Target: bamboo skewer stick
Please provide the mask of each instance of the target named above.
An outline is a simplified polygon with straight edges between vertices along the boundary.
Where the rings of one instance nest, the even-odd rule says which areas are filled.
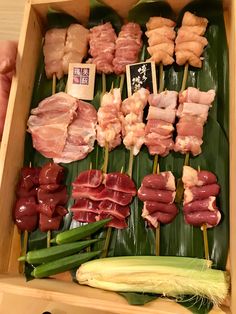
[[[157,153],[154,157],[153,168],[153,174],[157,173],[158,159],[158,155]]]
[[[133,148],[132,146],[130,150],[129,160],[129,164],[127,174],[132,178],[133,163],[134,159]]]
[[[109,154],[109,149],[107,141],[105,145],[104,158],[104,162],[102,170],[103,170],[103,173],[107,173],[108,164]]]
[[[211,267],[211,261],[209,255],[209,247],[208,242],[207,227],[206,223],[204,224],[203,224],[201,229],[203,233],[204,250],[205,258],[207,261],[208,267]],[[200,166],[198,166],[198,171],[200,171]]]
[[[102,72],[102,90],[101,99],[104,94],[105,94],[106,90],[106,76],[104,72]]]
[[[56,75],[54,72],[53,76],[52,87],[52,94],[53,96],[56,92]],[[50,247],[51,236],[51,232],[49,229],[47,232],[47,247]]]
[[[120,77],[120,90],[122,96],[123,87],[124,87],[125,74],[121,74]]]
[[[103,253],[101,254],[101,258],[103,258],[107,257],[109,248],[110,240],[112,232],[112,227],[108,227],[107,230],[105,242],[103,250]]]
[[[202,229],[203,234],[204,248],[205,258],[208,262],[208,267],[212,266],[211,265],[211,261],[209,255],[209,249],[208,240],[207,229],[207,225],[205,224],[203,224],[201,229]]]
[[[183,194],[184,190],[183,185],[182,178],[179,178],[177,181],[177,185],[175,201],[176,203],[180,203],[183,197]],[[186,63],[184,68],[184,72],[183,77],[182,84],[180,92],[184,91],[185,90],[187,81],[188,73],[189,64],[187,63]],[[189,163],[190,156],[189,151],[187,154],[186,152],[185,158],[184,165],[188,165]]]
[[[107,257],[108,252],[109,248],[110,240],[112,231],[112,227],[108,227],[107,229],[105,242],[102,254],[101,253],[101,258],[103,258]],[[109,147],[107,142],[106,141],[105,147],[104,162],[103,167],[102,169],[104,174],[107,173],[108,165],[109,151]]]
[[[156,256],[159,256],[160,254],[160,224],[159,221],[155,231],[155,250]]]
[[[189,64],[187,63],[186,62],[184,69],[184,73],[183,77],[182,84],[180,92],[184,91],[185,90],[187,81],[188,73]]]
[[[56,74],[53,74],[52,88],[52,94],[53,96],[56,92]]]
[[[161,93],[164,89],[164,74],[163,67],[163,63],[160,63],[159,68],[159,93]]]
[[[51,236],[51,230],[48,230],[47,233],[47,248],[51,247],[50,246]]]
[[[102,258],[107,257],[108,252],[109,248],[110,240],[112,232],[112,227],[108,227],[106,235],[106,237],[103,252],[101,255]],[[109,150],[108,143],[106,143],[105,148],[104,164],[102,170],[103,168],[103,173],[107,173],[108,163],[109,154]],[[132,176],[133,158],[133,149],[131,149],[130,152],[129,166],[128,175],[130,172],[130,176]],[[120,77],[120,82],[119,86],[121,95],[122,95],[123,88],[124,86],[125,74],[122,74]],[[113,88],[113,84],[112,82],[111,91]],[[123,172],[123,168],[122,166],[121,172]]]
[[[160,254],[160,223],[158,223],[158,224],[155,231],[155,248],[156,256],[159,256]],[[160,170],[159,172],[158,155],[156,154],[154,158],[153,169],[153,174],[159,174]]]

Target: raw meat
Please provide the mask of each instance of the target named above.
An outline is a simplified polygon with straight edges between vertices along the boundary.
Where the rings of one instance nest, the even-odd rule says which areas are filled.
[[[97,113],[94,107],[88,103],[79,100],[65,93],[61,92],[42,100],[36,109],[32,110],[27,124],[28,126],[28,130],[32,135],[34,148],[47,158],[53,158],[54,162],[61,162],[68,163],[85,158],[89,152],[93,150],[93,147],[96,136],[96,132],[95,130],[97,118]]]

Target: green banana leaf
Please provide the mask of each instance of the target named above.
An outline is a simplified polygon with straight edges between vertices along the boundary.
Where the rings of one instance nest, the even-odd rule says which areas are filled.
[[[222,214],[222,222],[216,227],[208,230],[210,256],[216,268],[225,269],[228,251],[229,233],[229,145],[228,141],[229,119],[228,54],[223,15],[222,3],[218,1],[200,1],[194,1],[184,8],[177,20],[179,26],[184,11],[189,10],[200,16],[205,16],[210,20],[206,35],[209,43],[204,53],[203,69],[190,68],[187,82],[187,86],[195,86],[205,91],[212,88],[216,90],[216,98],[207,123],[204,129],[204,142],[201,155],[190,159],[190,165],[195,168],[199,167],[212,171],[217,175],[221,190],[218,205]],[[113,230],[109,250],[109,256],[130,255],[155,255],[155,233],[153,229],[147,227],[141,216],[143,203],[136,197],[131,206],[131,214],[128,220],[128,228],[121,230]],[[170,224],[161,226],[160,243],[160,251],[161,255],[204,257],[203,239],[201,230],[185,224],[181,206],[179,207],[180,212],[176,219]],[[129,13],[129,20],[141,23],[143,29],[148,18],[154,14],[173,18],[173,14],[169,5],[163,1],[140,1]],[[89,168],[91,164],[93,168],[101,169],[103,162],[103,150],[96,144],[94,150],[83,160],[69,164],[62,164],[67,170],[67,176],[66,183],[68,187],[68,192],[71,193],[71,183],[81,171]],[[91,1],[91,15],[89,21],[89,27],[110,20],[119,31],[121,25],[119,17],[113,10],[101,4],[96,1]],[[51,80],[47,80],[44,69],[43,55],[41,54],[36,78],[31,107],[36,107],[40,101],[51,94]],[[147,148],[143,147],[138,156],[134,159],[133,170],[133,179],[139,188],[144,176],[152,172],[153,162],[153,157],[149,156]],[[109,154],[109,164],[108,171],[128,170],[129,152],[121,145]],[[172,152],[165,158],[160,158],[160,171],[171,170],[176,178],[181,177],[184,155]],[[165,69],[165,89],[180,91],[184,68],[174,65]],[[27,133],[25,145],[25,164],[27,165],[31,162],[32,166],[39,166],[49,161],[33,149],[31,136]],[[46,234],[37,230],[29,235],[29,248],[39,248],[46,245]],[[69,17],[59,20],[63,15],[50,11],[50,27],[59,26],[64,27],[75,21]],[[95,108],[99,107],[102,85],[101,75],[96,76],[95,96],[92,102]],[[69,213],[65,218],[61,231],[79,225],[72,220]],[[107,90],[119,84],[119,78],[109,74],[107,78]],[[56,91],[65,90],[66,77],[58,82]],[[95,245],[95,249],[102,248],[103,240]],[[105,231],[95,236],[105,238]],[[73,200],[69,199],[68,208],[72,206]],[[123,97],[127,95],[126,87],[124,88]],[[182,302],[189,306],[194,304]]]
[[[191,312],[197,314],[207,314],[212,309],[213,305],[209,300],[196,297],[196,296],[185,296],[178,299],[172,299],[176,302],[185,307]],[[130,305],[143,305],[152,301],[156,299],[162,295],[147,293],[135,293],[129,292],[123,293],[124,292],[118,294],[125,298]]]

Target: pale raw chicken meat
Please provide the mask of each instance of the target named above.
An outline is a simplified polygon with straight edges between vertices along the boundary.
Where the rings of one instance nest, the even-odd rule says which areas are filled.
[[[175,120],[176,116],[176,110],[178,93],[174,91],[164,91],[156,95],[151,94],[148,100],[150,105],[147,118],[148,121],[145,130],[145,144],[148,148],[150,154],[153,155],[157,154],[164,157],[169,154],[170,150],[172,150],[174,146],[172,136],[174,129],[173,124]]]
[[[190,116],[196,116],[201,118],[203,123],[205,123],[207,120],[209,108],[209,107],[210,106],[197,103],[185,103],[185,102],[179,106],[177,112],[177,116],[181,118],[181,117]]]
[[[146,125],[146,127],[145,129],[147,134],[155,132],[161,135],[162,136],[170,136],[174,130],[174,128],[173,124],[162,120],[156,119],[149,119]]]
[[[150,36],[148,40],[148,45],[151,46],[157,45],[159,44],[166,43],[170,44],[174,42],[165,36],[161,34],[157,34],[154,36]]]
[[[174,147],[174,143],[172,137],[172,136],[162,138],[158,133],[154,132],[145,135],[145,144],[148,148],[150,154],[153,155],[159,155],[163,157],[167,156],[169,153],[171,149],[172,151]]]
[[[45,41],[43,49],[45,60],[45,68],[46,74],[49,79],[55,74],[58,79],[59,79],[64,76],[62,65],[62,58],[64,54],[64,48],[66,40],[67,29],[65,28],[60,29],[54,28],[49,30],[48,30],[45,35]]]
[[[176,52],[181,51],[190,51],[196,55],[198,57],[200,57],[201,56],[205,45],[198,41],[192,41],[194,40],[180,43],[179,42],[175,49]]]
[[[31,115],[28,120],[28,131],[32,134],[33,144],[34,148],[47,158],[53,158],[55,163],[63,162],[67,163],[85,158],[89,152],[93,149],[94,142],[96,137],[95,126],[96,128],[97,114],[95,108],[91,105],[85,102],[79,100],[65,93],[61,92],[47,98],[40,102],[37,108],[31,110]]]
[[[136,114],[136,115],[141,117],[138,119],[142,119],[143,115],[143,111],[145,106],[146,106],[149,94],[149,92],[147,89],[143,88],[141,88],[131,96],[127,98],[122,102],[121,109],[124,115],[128,115],[130,113]]]
[[[69,67],[69,63],[81,63],[83,59],[83,56],[79,53],[75,51],[71,51],[66,53],[63,55],[62,65],[64,74],[68,74]]]
[[[157,64],[169,65],[174,62],[173,56],[174,52],[174,46],[175,32],[174,30],[175,22],[165,18],[159,17],[151,17],[146,24],[147,30],[146,35],[148,38],[148,42],[149,46],[147,49],[151,57],[146,61],[153,61]]]
[[[175,27],[176,23],[170,19],[161,17],[153,16],[152,18],[151,16],[146,24],[147,29],[149,30],[157,28],[164,26],[171,27]]]
[[[182,26],[181,29],[187,32],[189,32],[193,34],[198,34],[196,35],[203,36],[205,34],[206,28],[203,26],[198,25],[194,26]]]
[[[54,43],[50,44],[45,44],[43,48],[45,65],[50,67],[50,63],[54,61],[62,60],[64,53],[64,49],[65,45],[64,42],[60,42],[55,45]],[[60,62],[61,64],[61,61]]]
[[[126,65],[138,62],[138,56],[142,46],[142,39],[141,41],[142,32],[140,26],[136,23],[130,22],[128,23],[123,25],[116,41],[115,53],[115,57],[113,61],[114,71],[116,75],[121,75],[119,74],[125,73],[126,67]]]
[[[108,145],[109,150],[113,149],[121,143],[121,131],[122,127],[121,122],[121,118],[122,114],[121,109],[121,98],[120,89],[114,88],[113,90],[104,94],[101,100],[101,105],[98,111],[97,139],[98,142],[101,147]]]
[[[64,51],[65,51],[62,61],[64,74],[68,74],[69,63],[81,63],[84,58],[87,54],[88,48],[89,34],[89,30],[83,26],[79,24],[72,24],[68,27],[67,32],[67,34]]]
[[[172,109],[168,109],[168,110],[160,108],[154,107],[155,106],[150,106],[149,109],[147,119],[150,120],[156,119],[165,121],[173,124],[175,120],[176,114],[176,110]]]
[[[201,119],[197,118],[189,116],[190,117],[185,116],[177,123],[176,128],[178,135],[183,136],[194,136],[200,138],[202,138],[203,134],[203,124]]]
[[[202,66],[202,62],[201,58],[197,57],[194,53],[188,50],[183,50],[185,51],[176,51],[175,55],[176,57],[176,63],[179,65],[185,65],[187,62],[194,67],[201,68]]]
[[[126,127],[126,134],[123,140],[123,142],[126,148],[129,150],[133,149],[133,155],[136,156],[139,152],[145,140],[145,124],[143,123],[138,123],[132,126]]]
[[[198,103],[210,106],[212,106],[215,96],[215,90],[212,89],[206,92],[200,91],[199,89],[192,87],[188,87],[188,88],[179,94],[179,99],[180,103],[188,102],[189,103]]]
[[[173,27],[170,27],[164,26],[162,27],[156,28],[152,30],[146,31],[145,34],[148,38],[151,38],[153,36],[161,35],[166,37],[167,38],[172,41],[175,39],[176,35],[176,34]]]
[[[182,25],[187,26],[193,26],[197,25],[202,26],[206,28],[208,23],[208,21],[207,19],[203,17],[199,17],[195,15],[188,11],[186,11],[183,17],[182,21]]]
[[[68,74],[69,63],[80,63],[87,54],[88,44],[88,36],[89,32],[86,28],[79,24],[72,24],[67,28],[59,29],[55,28],[48,30],[45,35],[45,41],[43,49],[44,54],[45,68],[47,78],[52,78],[54,73],[59,80],[64,74]]]
[[[86,62],[96,64],[96,69],[98,73],[103,73],[108,74],[114,71],[112,63],[115,55],[115,42],[117,37],[115,32],[110,22],[96,26],[90,29],[89,38],[89,53],[92,57]]]
[[[123,142],[125,146],[128,150],[133,150],[133,155],[137,156],[145,140],[145,125],[143,122],[143,111],[147,103],[149,92],[147,89],[142,88],[136,92],[122,102],[121,110],[124,115],[121,120],[122,122],[122,128]]]
[[[193,156],[197,156],[198,155],[202,152],[201,147],[202,143],[203,143],[202,139],[194,136],[179,136],[179,134],[176,138],[174,149],[177,152],[181,152],[182,154],[186,154],[187,152],[191,152]]]
[[[68,28],[67,30],[67,34],[65,46],[65,52],[75,51],[81,54],[82,57],[86,56],[88,48],[89,36],[89,30],[83,26],[79,24],[71,24]]]
[[[157,64],[161,63],[162,61],[163,65],[171,65],[174,61],[173,57],[172,57],[167,53],[164,51],[160,50],[156,53],[155,53],[148,59],[145,61],[152,61],[156,63]]]
[[[201,43],[204,47],[205,46],[209,43],[208,42],[206,38],[195,33],[190,32],[185,29],[182,27],[181,27],[178,32],[178,34],[176,38],[175,43],[178,44],[185,42],[192,41]]]
[[[166,90],[168,91],[164,91],[158,94],[151,94],[148,99],[149,102],[152,106],[164,109],[164,108],[175,109],[177,105],[177,102],[178,92],[174,91],[170,91]]]
[[[177,111],[177,115],[180,119],[177,125],[177,135],[174,150],[182,153],[183,154],[190,152],[195,156],[201,153],[201,149],[203,132],[203,127],[207,120],[209,108],[211,107],[214,100],[215,94],[215,90],[210,90],[206,92],[199,91],[197,88],[190,87],[179,94],[179,98],[180,104]],[[195,101],[193,102],[184,102],[186,101]],[[202,103],[199,102],[202,101]]]
[[[89,153],[93,150],[96,137],[96,133],[97,113],[94,107],[88,103],[83,101],[79,101],[78,108],[76,112],[76,116],[72,123],[68,126],[67,133],[67,137],[65,146],[59,158],[54,158],[54,162],[58,163],[60,162],[67,163],[78,160],[84,159],[87,155]]]
[[[31,114],[34,115],[38,115],[46,113],[50,114],[56,111],[68,113],[70,116],[74,114],[75,116],[75,112],[78,106],[77,101],[75,98],[63,92],[61,92],[54,95],[44,99],[44,100],[39,103],[38,107],[31,110]]]
[[[159,51],[160,50],[165,51],[168,55],[173,56],[174,50],[174,44],[173,42],[169,43],[168,43],[164,42],[166,43],[162,43],[152,46],[148,47],[147,49],[149,53],[151,56],[155,54],[156,52],[156,55]]]
[[[187,63],[194,67],[201,68],[202,66],[202,60],[201,56],[203,52],[204,48],[208,42],[204,37],[202,37],[205,33],[208,22],[206,18],[199,17],[187,11],[183,16],[182,25],[179,29],[175,43],[176,61],[178,65],[183,65]]]

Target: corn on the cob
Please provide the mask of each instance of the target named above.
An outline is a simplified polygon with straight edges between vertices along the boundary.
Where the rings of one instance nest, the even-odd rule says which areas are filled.
[[[118,291],[124,291],[156,293],[174,297],[185,294],[190,295],[197,295],[201,297],[207,298],[215,304],[220,304],[226,298],[229,287],[229,277],[227,273],[222,271],[208,268],[208,261],[201,259],[180,257],[148,256],[128,256],[126,257],[118,257],[95,260],[83,264],[77,271],[76,277],[80,284],[86,284],[90,286],[107,290]]]

